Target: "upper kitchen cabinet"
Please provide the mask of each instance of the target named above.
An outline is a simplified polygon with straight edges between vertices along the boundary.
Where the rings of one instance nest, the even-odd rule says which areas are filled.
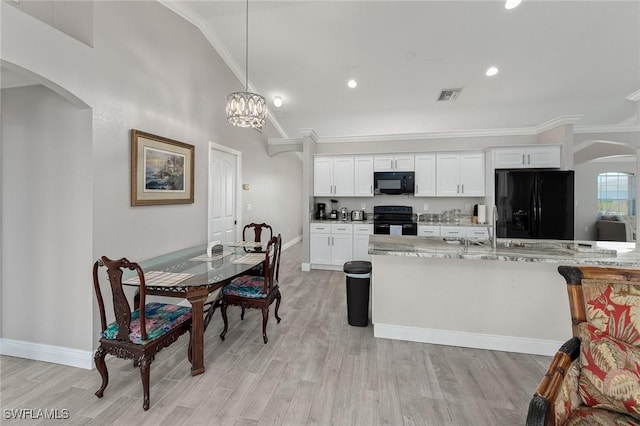
[[[560,168],[560,162],[561,150],[559,145],[542,145],[538,146],[528,146],[512,147],[496,148],[492,149],[494,168],[497,169],[526,168]]]
[[[355,181],[354,186],[354,196],[363,197],[372,197],[374,194],[373,188],[374,182],[373,183],[374,160],[372,155],[354,155],[354,177]]]
[[[381,171],[414,171],[414,154],[382,154],[374,156],[374,171],[378,172]]]
[[[354,156],[316,156],[314,159],[314,196],[354,196]]]
[[[436,153],[430,153],[428,154],[415,154],[415,196],[436,196]]]
[[[440,153],[436,154],[436,196],[442,196],[465,197],[479,197],[485,195],[484,153],[480,152],[454,152],[450,153]]]

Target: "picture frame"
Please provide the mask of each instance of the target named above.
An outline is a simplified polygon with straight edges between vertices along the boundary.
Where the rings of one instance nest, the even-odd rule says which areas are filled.
[[[181,142],[145,132],[135,129],[131,129],[131,206],[186,204],[194,203],[194,146]]]

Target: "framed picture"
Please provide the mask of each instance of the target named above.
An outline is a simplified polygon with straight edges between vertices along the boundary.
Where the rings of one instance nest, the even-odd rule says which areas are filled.
[[[131,206],[185,204],[194,202],[194,146],[137,130],[132,128],[131,133]]]

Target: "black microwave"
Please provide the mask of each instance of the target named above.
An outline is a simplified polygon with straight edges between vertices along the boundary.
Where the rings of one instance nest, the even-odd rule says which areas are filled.
[[[374,194],[378,195],[381,194],[414,194],[414,172],[374,172]]]

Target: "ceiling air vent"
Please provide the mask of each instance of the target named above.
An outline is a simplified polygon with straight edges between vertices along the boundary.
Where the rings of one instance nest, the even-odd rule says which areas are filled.
[[[455,89],[443,89],[440,94],[438,100],[439,101],[453,101],[458,97],[461,92],[462,88],[457,88]]]

